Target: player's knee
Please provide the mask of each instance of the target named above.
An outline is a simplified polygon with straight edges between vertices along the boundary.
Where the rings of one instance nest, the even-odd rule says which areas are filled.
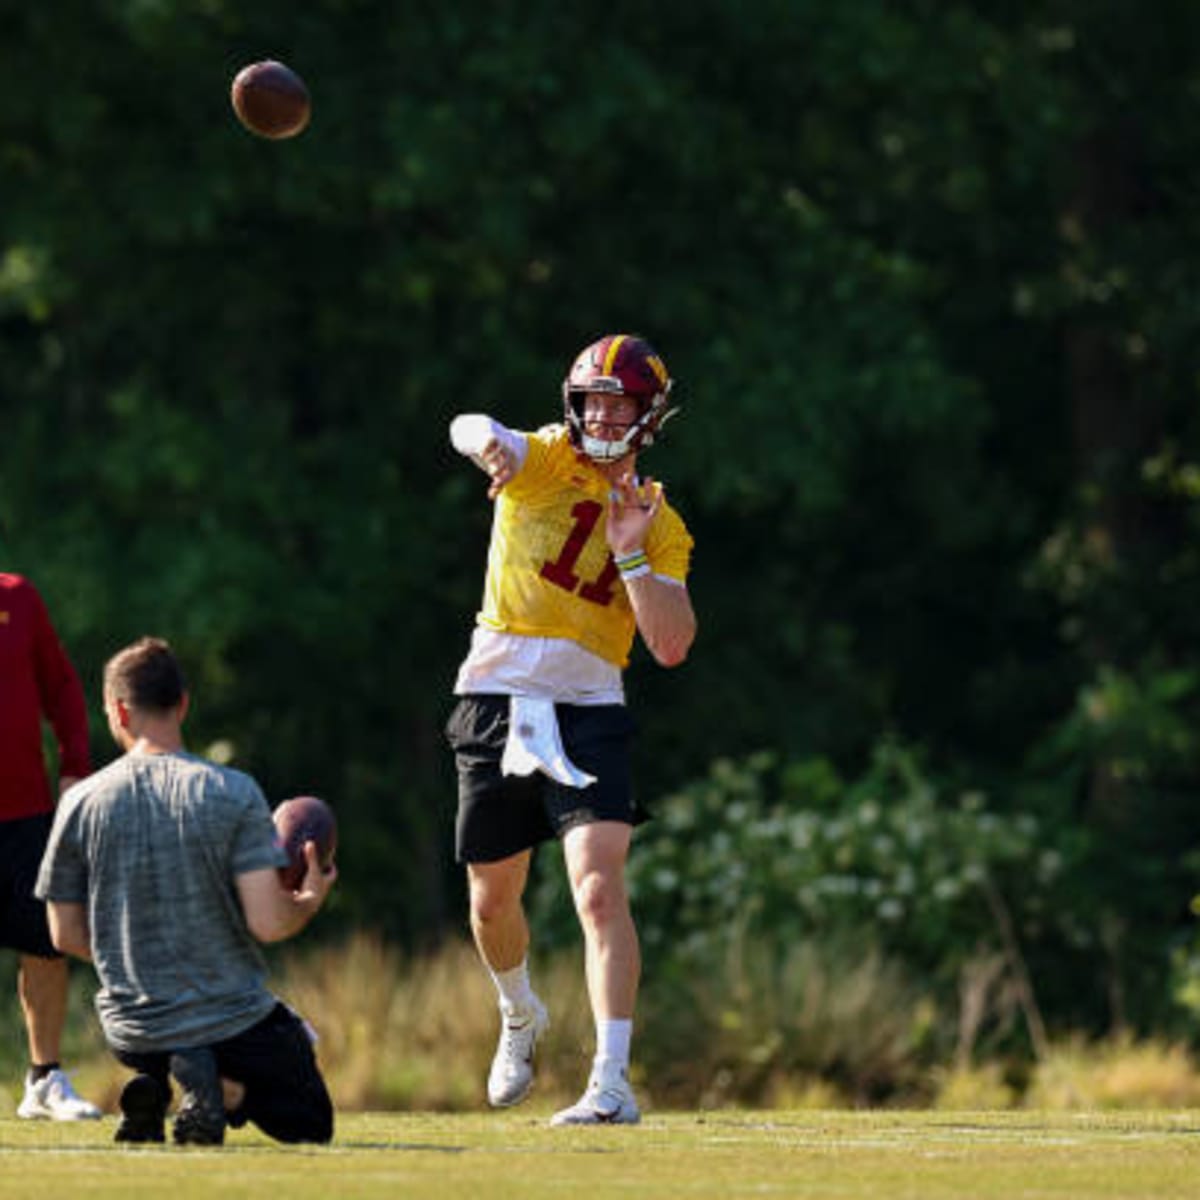
[[[574,883],[574,901],[580,920],[585,924],[598,928],[604,928],[618,916],[625,903],[624,890],[619,880],[608,874],[600,871],[588,871]]]
[[[470,911],[472,923],[476,925],[490,925],[500,923],[510,918],[521,902],[520,892],[497,881],[476,881],[472,882],[470,890]]]
[[[489,893],[473,894],[471,900],[471,923],[476,926],[487,926],[501,923],[511,911],[511,901],[503,895]]]

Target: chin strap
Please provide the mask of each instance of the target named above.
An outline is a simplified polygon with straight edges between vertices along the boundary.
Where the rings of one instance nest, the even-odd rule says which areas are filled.
[[[573,407],[569,408],[569,425],[577,445],[589,457],[598,462],[613,462],[653,445],[659,431],[666,422],[681,410],[678,406],[667,409],[659,415],[660,408],[666,404],[668,394],[664,391],[631,428],[624,438],[618,441],[611,441],[589,437],[584,433],[582,417]]]

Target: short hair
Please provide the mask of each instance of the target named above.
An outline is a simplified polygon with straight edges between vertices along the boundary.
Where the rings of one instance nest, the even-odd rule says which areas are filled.
[[[187,685],[182,669],[169,644],[162,638],[146,636],[122,649],[110,658],[104,669],[104,692],[138,709],[165,712],[177,706],[183,698]]]

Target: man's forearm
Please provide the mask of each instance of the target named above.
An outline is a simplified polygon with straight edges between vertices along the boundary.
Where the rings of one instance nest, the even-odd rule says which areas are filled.
[[[91,961],[90,930],[85,908],[82,904],[47,901],[47,915],[52,943],[60,953],[69,954],[87,961]]]
[[[684,586],[657,577],[652,574],[644,574],[624,581],[642,639],[658,664],[667,667],[677,666],[685,660],[696,635],[696,620],[687,590]]]

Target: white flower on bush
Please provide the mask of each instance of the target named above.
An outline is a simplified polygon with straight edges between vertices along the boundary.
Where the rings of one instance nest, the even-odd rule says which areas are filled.
[[[880,807],[873,799],[860,804],[858,811],[858,820],[860,825],[867,827],[873,825],[879,820],[881,813]]]
[[[973,886],[981,884],[986,877],[986,872],[982,865],[977,862],[972,862],[965,865],[962,872],[963,881]]]
[[[935,899],[942,901],[948,901],[956,899],[962,890],[959,881],[950,876],[937,881],[932,889]]]
[[[1038,858],[1037,871],[1041,882],[1049,882],[1058,876],[1063,865],[1062,855],[1057,850],[1043,850]]]
[[[793,848],[799,850],[808,850],[812,844],[813,838],[813,821],[807,814],[799,814],[789,824],[789,836]]]

